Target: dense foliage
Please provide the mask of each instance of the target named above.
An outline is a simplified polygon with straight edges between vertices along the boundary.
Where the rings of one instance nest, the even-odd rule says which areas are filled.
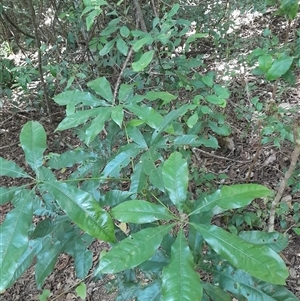
[[[38,107],[48,112],[50,118],[54,103],[65,108],[65,118],[58,124],[56,132],[72,129],[81,142],[80,146],[62,153],[47,152],[47,136],[44,127],[37,121],[27,121],[20,134],[20,143],[31,171],[27,172],[15,163],[0,157],[0,176],[24,179],[23,186],[0,187],[0,206],[10,202],[13,206],[0,227],[0,293],[10,287],[32,264],[35,257],[35,275],[37,286],[41,288],[54,267],[59,254],[66,253],[73,257],[76,276],[84,282],[92,266],[92,253],[88,248],[96,238],[111,244],[111,250],[99,253],[99,262],[92,272],[95,280],[106,274],[115,274],[119,294],[116,300],[232,300],[232,295],[239,300],[298,300],[284,285],[289,272],[279,253],[288,245],[288,238],[279,232],[247,231],[229,231],[214,223],[215,216],[248,206],[256,198],[272,199],[274,195],[270,189],[258,184],[221,185],[216,189],[191,191],[188,184],[197,180],[192,160],[193,148],[218,149],[218,138],[230,136],[231,130],[224,111],[231,92],[218,74],[207,69],[204,60],[205,49],[201,49],[201,45],[210,44],[216,47],[224,47],[228,31],[232,25],[228,16],[236,7],[226,4],[223,10],[216,6],[196,6],[195,11],[189,6],[173,1],[162,3],[135,1],[131,4],[124,1],[111,4],[101,0],[63,1],[49,1],[49,10],[30,0],[27,19],[22,20],[35,34],[19,32],[24,37],[16,37],[16,27],[5,33],[5,41],[10,48],[25,43],[38,51],[35,62],[28,60],[26,66],[17,66],[7,56],[9,49],[2,49],[1,94],[9,96],[16,87],[27,91],[29,82],[37,80],[41,83]],[[299,36],[292,48],[287,42],[280,48],[266,46],[257,48],[247,57],[249,65],[254,65],[253,74],[273,83],[273,99],[280,79],[291,85],[295,82],[294,70],[299,66]],[[279,111],[275,104],[265,109],[257,99],[251,100],[262,125],[261,143],[273,143],[278,146],[286,140],[297,145],[298,139],[290,120],[274,118]],[[283,0],[276,12],[286,18],[289,27],[298,14],[298,2]],[[5,4],[0,4],[2,21],[12,18]],[[14,45],[10,41],[9,33],[14,33]],[[44,8],[44,16],[34,12]],[[37,24],[43,21],[42,31]]]

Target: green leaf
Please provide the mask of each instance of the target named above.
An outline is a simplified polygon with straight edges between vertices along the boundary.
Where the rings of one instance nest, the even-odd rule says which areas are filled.
[[[299,4],[298,0],[281,0],[280,3],[280,7],[277,13],[280,15],[285,15],[288,19],[292,20],[296,18],[298,12]]]
[[[252,199],[269,196],[273,193],[269,189],[261,185],[257,184],[237,184],[230,186],[224,186],[210,195],[208,195],[203,198],[201,197],[199,198],[200,204],[192,214],[196,214],[200,212],[205,212],[213,209],[217,205],[224,209],[234,209],[243,207],[251,203]]]
[[[225,107],[226,105],[226,101],[225,99],[220,97],[216,95],[208,95],[207,97],[206,95],[206,100],[210,103],[217,105],[219,105],[221,107]]]
[[[189,173],[188,170],[188,166],[186,160],[182,158],[181,153],[175,152],[170,155],[170,157],[163,163],[162,174],[165,188],[167,191],[171,200],[178,210],[182,211],[187,198],[188,178]]]
[[[204,84],[211,88],[213,87],[214,75],[214,73],[213,72],[209,72],[209,73],[202,77],[202,82],[203,80]]]
[[[13,161],[9,161],[1,157],[0,158],[0,176],[5,176],[17,178],[30,178],[30,176],[21,168],[14,162]]]
[[[125,147],[121,148],[120,153],[107,164],[103,171],[103,176],[106,177],[114,177],[114,176],[118,177],[120,172],[122,168],[127,166],[129,164],[130,160],[134,159],[140,152],[140,148],[137,144],[133,143],[131,144],[127,144]]]
[[[85,92],[77,90],[74,90],[70,91],[66,91],[61,93],[54,97],[54,100],[57,104],[62,105],[66,105],[71,104],[75,106],[79,104],[82,104],[86,106],[100,106],[98,105],[106,106],[109,104],[104,101],[99,99],[89,92]]]
[[[129,36],[130,32],[129,28],[125,26],[123,26],[120,28],[120,32],[121,36],[125,37],[126,38]]]
[[[288,271],[282,259],[277,253],[267,246],[263,245],[256,245],[245,241],[237,236],[230,233],[214,225],[192,224],[192,225],[197,231],[201,233],[204,239],[211,247],[214,251],[225,259],[237,269],[241,269],[253,276],[261,280],[274,284],[285,284],[285,280],[288,276]]]
[[[136,224],[148,223],[159,220],[163,220],[167,221],[173,219],[174,217],[166,208],[160,205],[156,205],[151,203],[147,201],[139,200],[131,200],[122,203],[111,210],[111,215],[116,219],[121,222],[130,223],[138,223]]]
[[[147,34],[146,36],[140,39],[133,42],[133,51],[137,52],[138,51],[145,45],[147,44],[148,45],[152,44],[153,40],[153,39],[150,34]]]
[[[195,112],[192,116],[191,115],[187,121],[187,125],[189,128],[193,128],[194,126],[197,122],[199,117],[197,112]]]
[[[57,202],[65,213],[84,231],[90,235],[101,240],[112,242],[115,240],[114,235],[114,227],[113,222],[109,214],[99,206],[98,202],[88,193],[76,187],[66,183],[52,182],[45,182],[44,185],[55,198]]]
[[[261,244],[266,245],[270,247],[277,253],[278,253],[285,249],[288,245],[289,241],[288,237],[280,233],[276,232],[271,232],[271,233],[259,231],[243,231],[239,233],[239,237],[247,241],[248,242],[256,244]]]
[[[84,243],[82,239],[77,239],[74,248],[74,264],[77,278],[81,279],[85,279],[85,278],[88,274],[88,273],[92,266],[93,256],[92,251],[88,250],[87,247],[86,243]]]
[[[152,101],[159,99],[163,100],[163,105],[167,104],[173,100],[174,100],[178,97],[174,95],[169,93],[170,92],[158,91],[150,91],[146,93],[144,97],[149,100]]]
[[[86,286],[84,282],[81,282],[80,285],[77,286],[75,290],[77,295],[78,296],[82,299],[85,299],[86,297]]]
[[[20,136],[20,140],[21,146],[25,154],[25,158],[27,162],[31,167],[35,171],[37,171],[38,167],[42,166],[43,162],[43,154],[47,147],[46,142],[46,133],[42,125],[37,122],[33,121],[28,121],[23,127]]]
[[[113,248],[101,258],[100,263],[95,270],[95,275],[101,273],[105,273],[114,274],[120,272],[124,270],[133,268],[137,266],[151,257],[159,247],[162,241],[164,236],[170,231],[173,225],[161,225],[163,226],[153,227],[147,228],[140,231],[131,235],[117,244],[113,246]]]
[[[117,37],[117,41],[116,44],[117,48],[121,54],[122,53],[125,56],[127,56],[128,52],[128,47],[126,43],[123,39],[119,37],[118,39]]]
[[[153,58],[154,53],[154,49],[143,54],[137,62],[132,63],[132,68],[135,72],[139,72],[143,70],[149,65]]]
[[[133,126],[128,126],[127,128],[127,132],[130,139],[136,143],[142,148],[143,148],[147,149],[148,147],[143,135],[142,134],[138,128]]]
[[[114,107],[111,110],[111,117],[114,122],[118,125],[119,125],[120,128],[122,128],[122,124],[124,116],[123,107],[124,106],[119,105]]]
[[[47,301],[48,297],[50,297],[50,290],[46,289],[45,289],[41,292],[43,293],[38,296],[40,301]]]
[[[143,170],[143,165],[142,163],[138,163],[134,165],[134,170],[131,174],[130,183],[130,192],[133,193],[134,197],[143,190],[146,186],[146,175]]]
[[[6,204],[4,203],[10,202],[13,198],[16,192],[20,190],[20,187],[13,186],[8,188],[4,187],[0,187],[0,206]]]
[[[29,228],[31,224],[33,215],[32,205],[34,196],[32,191],[22,190],[15,198],[16,207],[7,213],[5,220],[0,226],[0,264],[1,268],[0,279],[0,293],[4,291],[15,278],[16,269],[18,268],[18,260],[27,249],[29,240],[28,235]]]
[[[87,110],[77,112],[68,116],[61,121],[55,131],[60,131],[76,127],[81,124],[87,122],[90,118],[94,117],[99,114],[101,114],[101,111],[103,111],[103,108],[101,107],[97,107],[99,108],[95,108]]]
[[[291,57],[284,57],[280,59],[274,61],[271,67],[267,72],[266,75],[265,74],[267,80],[272,81],[277,79],[286,73],[290,68],[293,62],[293,58]]]
[[[228,293],[224,290],[222,290],[219,286],[211,284],[212,283],[203,283],[203,288],[205,292],[212,300],[217,301],[231,301],[233,300],[229,293]]]
[[[93,90],[99,95],[111,103],[113,102],[113,96],[110,84],[108,80],[104,77],[101,77],[89,82],[88,82],[87,86],[91,88]]]
[[[104,129],[105,123],[111,116],[111,108],[101,108],[101,112],[99,112],[99,115],[94,118],[91,123],[89,127],[86,129],[84,138],[84,142],[88,145],[93,141],[100,132]]]
[[[226,99],[230,97],[230,91],[226,88],[218,84],[215,84],[213,88],[213,89],[217,96],[221,98]]]
[[[213,272],[217,279],[215,280],[218,282],[221,289],[231,292],[237,296],[244,296],[247,301],[298,301],[300,300],[284,287],[280,285],[275,285],[263,282],[258,280],[241,270],[237,270],[229,266],[225,266],[223,264],[219,266],[217,264],[214,268],[216,271]]]
[[[121,84],[120,87],[118,94],[119,101],[121,102],[125,102],[129,100],[133,97],[133,87],[134,85],[130,84],[132,85],[125,84]]]
[[[203,293],[203,288],[201,283],[199,274],[194,270],[194,260],[191,252],[188,246],[182,229],[181,228],[178,234],[176,240],[172,246],[171,251],[171,262],[163,269],[162,276],[162,292],[163,300],[174,301],[201,301]]]
[[[30,238],[33,239],[40,237],[43,237],[47,235],[52,232],[55,227],[55,225],[51,218],[47,218],[39,222],[33,232],[31,233]]]
[[[272,56],[267,54],[263,55],[258,58],[259,68],[265,73],[269,70],[272,64],[273,60]]]
[[[152,128],[156,129],[157,128],[160,126],[163,120],[163,118],[161,114],[160,114],[155,110],[152,107],[142,106],[134,104],[129,104],[131,105],[126,105],[126,108],[132,112],[139,118],[142,120]]]
[[[114,39],[112,40],[105,44],[105,45],[101,50],[99,53],[100,56],[104,56],[104,55],[108,54],[113,47],[115,43],[116,39]]]
[[[163,121],[158,128],[156,128],[152,135],[151,144],[153,146],[155,146],[155,144],[160,137],[160,135],[164,130],[165,132],[166,128],[170,126],[175,119],[183,116],[188,110],[192,110],[196,108],[196,106],[186,104],[188,105],[183,105],[179,108],[170,112],[164,117]]]

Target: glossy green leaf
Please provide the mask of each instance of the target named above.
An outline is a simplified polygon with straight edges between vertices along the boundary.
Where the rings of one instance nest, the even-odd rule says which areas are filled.
[[[5,176],[17,178],[30,178],[30,176],[21,168],[14,162],[13,161],[9,161],[1,157],[0,158],[0,176]]]
[[[121,54],[122,53],[125,57],[128,53],[128,47],[125,41],[120,37],[118,39],[117,37],[117,41],[116,44],[117,48]]]
[[[142,120],[152,128],[156,129],[157,128],[160,126],[163,121],[163,118],[161,114],[160,114],[155,110],[152,107],[142,106],[134,104],[129,104],[131,105],[126,105],[126,108],[132,112],[139,118]]]
[[[109,190],[100,201],[100,205],[104,206],[108,206],[112,207],[117,205],[123,202],[127,199],[131,197],[132,193],[132,192],[125,191],[119,190],[115,190],[111,189],[113,190]]]
[[[211,284],[212,283],[203,283],[203,288],[205,292],[211,299],[211,300],[218,301],[231,301],[233,300],[230,294],[220,288],[219,286]]]
[[[111,109],[109,108],[102,108],[97,117],[93,119],[89,127],[86,129],[85,134],[85,138],[84,140],[87,145],[89,145],[104,128],[105,124],[105,123],[109,118],[110,120],[111,113]]]
[[[116,106],[111,109],[111,117],[114,122],[121,128],[122,128],[123,119],[124,117],[123,106],[119,105],[120,106]]]
[[[151,145],[153,145],[154,146],[156,142],[159,138],[161,133],[167,129],[172,123],[174,120],[180,117],[184,116],[184,115],[188,110],[192,110],[196,108],[196,106],[194,105],[190,105],[186,104],[179,107],[178,109],[174,110],[173,110],[166,115],[163,120],[159,127],[155,129],[152,136]]]
[[[159,220],[163,220],[167,221],[173,219],[174,217],[166,208],[160,205],[156,205],[147,201],[139,200],[131,200],[122,203],[115,207],[111,211],[111,215],[116,219],[121,222],[130,223],[135,223],[139,224],[144,223],[148,223]]]
[[[157,281],[153,281],[142,290],[139,290],[138,294],[137,295],[137,301],[160,301],[161,299],[161,287],[159,282]]]
[[[129,101],[129,103],[131,98],[132,100],[133,94],[133,84],[121,84],[118,93],[118,97],[120,102],[125,102]]]
[[[39,222],[33,232],[31,233],[30,238],[32,239],[40,237],[43,237],[47,235],[53,231],[55,227],[55,225],[51,218],[47,218]]]
[[[31,191],[23,190],[15,197],[15,208],[8,212],[4,221],[0,226],[0,264],[1,268],[0,279],[0,293],[4,291],[8,286],[14,278],[15,273],[18,266],[18,260],[27,249],[29,240],[28,235],[29,228],[31,224],[33,215],[32,202],[33,204],[33,195]]]
[[[239,237],[251,243],[257,244],[261,244],[266,245],[270,247],[277,253],[278,253],[285,249],[288,245],[289,241],[288,236],[278,232],[271,232],[271,233],[260,231],[243,231],[239,233]]]
[[[149,150],[142,155],[140,161],[142,162],[143,166],[143,170],[145,174],[149,176],[149,179],[152,185],[160,190],[164,192],[164,184],[162,175],[162,171],[160,167],[161,166],[157,166],[156,161],[160,159],[160,155],[155,149],[151,148]]]
[[[112,242],[115,240],[114,235],[114,227],[113,222],[109,214],[99,206],[98,202],[88,193],[76,187],[66,183],[52,182],[45,182],[44,185],[55,198],[57,202],[65,213],[84,231],[90,235],[101,240]]]
[[[74,264],[76,273],[76,277],[80,279],[85,279],[86,276],[87,278],[88,273],[92,266],[93,256],[92,251],[88,250],[86,244],[84,244],[82,240],[77,240],[75,244],[74,251]]]
[[[127,166],[129,164],[130,160],[134,159],[140,152],[140,150],[141,150],[139,146],[133,143],[129,144],[122,148],[121,149],[119,154],[107,164],[103,172],[104,177],[106,177],[111,176],[109,177],[119,176],[119,174],[122,168]]]
[[[182,158],[181,153],[177,152],[173,152],[170,156],[163,164],[162,173],[165,189],[166,189],[171,200],[178,210],[182,211],[187,198],[188,178],[189,173],[188,170],[188,166],[186,160]]]
[[[61,121],[55,131],[60,131],[72,128],[77,126],[86,122],[91,118],[96,116],[97,115],[102,113],[100,112],[104,109],[101,107],[99,108],[95,108],[87,110],[77,112],[68,116]]]
[[[127,132],[130,139],[140,146],[142,148],[143,148],[147,149],[148,147],[143,135],[142,134],[138,128],[133,126],[128,126],[127,128]]]
[[[139,72],[145,69],[151,62],[153,58],[154,52],[154,50],[151,50],[143,54],[137,62],[132,63],[132,68],[135,72]]]
[[[261,280],[274,284],[285,284],[285,280],[288,276],[288,271],[282,259],[277,253],[267,246],[263,245],[256,245],[245,241],[237,236],[230,233],[214,225],[193,224],[194,228],[201,233],[204,239],[211,247],[214,251],[225,259],[236,268],[241,269],[253,276]]]
[[[133,172],[131,173],[130,184],[130,192],[133,193],[133,196],[136,197],[136,195],[142,191],[146,186],[147,178],[146,180],[146,175],[143,170],[143,163],[142,163],[138,162],[140,163],[135,164]]]
[[[91,107],[102,105],[106,106],[109,104],[104,101],[99,99],[89,92],[85,92],[78,90],[72,90],[70,91],[66,91],[61,93],[54,97],[54,100],[57,104],[62,105],[67,105],[71,103],[71,104],[75,106],[79,104],[82,104],[86,106],[93,106]]]
[[[273,60],[272,56],[267,54],[263,55],[258,58],[259,67],[263,72],[267,72],[270,68],[272,64]]]
[[[286,73],[290,68],[293,62],[293,58],[291,57],[284,57],[280,59],[274,61],[271,67],[267,72],[266,75],[265,74],[267,80],[272,81],[277,79]]]
[[[172,246],[171,251],[171,262],[163,269],[162,276],[162,296],[164,301],[202,301],[203,289],[199,274],[194,270],[194,260],[191,252],[188,246],[182,229],[179,230],[176,240]]]
[[[111,103],[113,102],[113,96],[110,83],[109,82],[105,77],[101,77],[89,82],[88,82],[87,86],[91,88],[93,90],[99,95]]]
[[[160,91],[150,91],[145,94],[145,98],[151,101],[153,101],[157,99],[159,99],[163,100],[163,104],[167,104],[173,100],[174,100],[178,97],[174,95],[169,93],[170,92]]]
[[[200,204],[197,208],[193,213],[194,214],[211,210],[217,205],[224,209],[234,209],[243,207],[251,203],[252,199],[270,196],[273,193],[268,188],[258,184],[237,184],[230,186],[224,186],[210,195],[205,196],[204,198],[200,197]]]
[[[20,140],[21,146],[25,154],[26,161],[31,167],[36,172],[38,167],[42,166],[43,162],[43,154],[47,147],[46,142],[46,133],[43,127],[40,123],[33,121],[29,121],[22,128],[20,136]]]
[[[279,285],[275,285],[263,282],[258,280],[241,270],[237,270],[229,266],[223,266],[216,266],[214,273],[221,289],[229,291],[238,296],[244,296],[247,301],[298,301],[300,300],[284,287]]]
[[[6,203],[11,201],[17,191],[21,189],[18,187],[12,186],[14,187],[8,187],[10,188],[4,187],[0,187],[0,206],[5,204]]]
[[[153,39],[150,34],[147,34],[146,36],[133,42],[133,51],[137,52],[138,51],[145,45],[149,45],[152,44],[153,40]]]
[[[164,236],[170,231],[173,225],[161,225],[163,226],[153,227],[147,228],[140,231],[131,235],[117,244],[113,246],[113,248],[100,259],[100,263],[96,268],[95,273],[96,275],[100,273],[107,273],[111,274],[120,272],[124,270],[133,268],[137,266],[151,257],[159,247],[162,241]]]
[[[108,54],[113,47],[116,41],[116,39],[112,39],[112,40],[105,44],[104,46],[99,53],[100,56],[104,56],[104,55]]]

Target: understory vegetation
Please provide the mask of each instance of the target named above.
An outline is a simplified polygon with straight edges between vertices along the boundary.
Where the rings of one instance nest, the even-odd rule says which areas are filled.
[[[19,133],[19,143],[24,155],[24,163],[16,157],[0,157],[0,205],[4,212],[0,227],[0,294],[11,288],[27,270],[34,265],[36,286],[40,291],[39,300],[58,300],[51,290],[42,289],[45,282],[54,269],[60,254],[70,255],[78,281],[72,289],[78,298],[87,299],[87,280],[98,281],[110,275],[109,288],[116,293],[116,300],[190,300],[289,301],[300,300],[285,283],[290,271],[281,253],[289,246],[289,238],[300,236],[299,177],[300,132],[299,127],[299,100],[300,32],[297,0],[239,1],[118,1],[88,0],[4,1],[0,2],[0,86],[0,106],[3,111],[8,108],[12,115],[0,123],[2,137],[11,135],[3,126],[17,114],[29,114]],[[271,183],[262,169],[274,165],[277,176]],[[93,253],[91,246],[97,241],[106,242],[107,247]],[[270,22],[257,25],[259,18],[267,18]],[[297,91],[295,98],[287,98],[293,91]],[[279,153],[287,150],[282,158]]]

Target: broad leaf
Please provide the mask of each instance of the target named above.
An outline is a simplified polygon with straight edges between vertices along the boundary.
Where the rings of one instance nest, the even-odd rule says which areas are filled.
[[[143,223],[149,223],[158,220],[163,220],[167,221],[173,219],[174,217],[166,208],[160,205],[156,205],[146,201],[140,200],[132,200],[121,203],[117,206],[111,210],[111,215],[119,221],[129,223],[127,222],[140,224]]]
[[[93,256],[92,251],[88,250],[86,244],[84,244],[82,240],[78,239],[75,244],[74,253],[74,264],[77,278],[81,279],[85,279],[85,278],[88,274],[88,273],[92,266]]]
[[[158,99],[159,99],[163,100],[163,104],[167,104],[173,100],[174,100],[178,97],[173,95],[168,92],[162,91],[150,91],[145,94],[145,98],[151,101]]]
[[[124,117],[123,106],[119,105],[120,106],[116,106],[111,109],[111,117],[114,122],[121,128],[122,128],[123,119]]]
[[[200,232],[205,240],[216,253],[220,255],[236,268],[241,269],[253,276],[261,280],[274,284],[285,284],[285,280],[288,275],[288,271],[282,259],[277,253],[267,246],[263,245],[256,245],[245,241],[237,236],[230,233],[214,225],[192,224],[195,229]]]
[[[194,269],[194,260],[191,252],[188,246],[182,229],[181,228],[178,234],[176,240],[172,246],[171,251],[171,262],[163,269],[162,276],[162,292],[163,300],[168,301],[192,301],[202,301],[203,290],[199,275]]]
[[[216,281],[218,282],[221,289],[231,292],[237,296],[243,296],[249,301],[298,301],[300,300],[284,287],[280,285],[275,285],[263,282],[258,280],[241,270],[237,270],[229,266],[224,266],[224,264],[219,266],[215,266],[214,274],[216,277]]]
[[[60,131],[72,128],[77,126],[86,122],[91,118],[96,116],[97,115],[102,113],[100,112],[104,109],[101,107],[99,108],[95,108],[87,110],[77,112],[73,114],[69,115],[62,121],[59,124],[55,131]]]
[[[187,163],[185,159],[183,159],[181,153],[177,152],[173,152],[170,156],[163,164],[162,173],[165,189],[166,189],[171,200],[180,212],[183,210],[183,206],[185,202],[187,197],[188,179],[188,173],[189,175]]]
[[[33,195],[31,191],[23,190],[15,197],[16,201],[16,208],[7,213],[7,215],[4,221],[0,226],[0,264],[1,268],[0,279],[0,293],[4,291],[13,280],[17,280],[14,277],[16,270],[18,267],[18,260],[27,249],[29,240],[28,233],[32,221],[33,211],[32,207],[33,199]]]
[[[135,72],[139,72],[143,70],[149,65],[153,58],[154,52],[154,50],[151,50],[143,54],[137,62],[132,63],[132,68]]]
[[[212,209],[217,205],[224,209],[234,209],[243,207],[251,203],[252,200],[256,198],[269,196],[272,192],[267,188],[261,185],[257,184],[238,184],[230,186],[224,186],[212,194],[205,197],[204,198],[200,197],[200,204],[192,214],[196,214],[200,212],[204,212]]]
[[[233,300],[229,293],[227,293],[223,288],[222,290],[219,286],[211,284],[212,283],[203,283],[203,288],[205,292],[212,300],[217,301],[231,301]]]
[[[52,182],[45,182],[44,185],[55,198],[57,202],[67,215],[83,230],[90,235],[101,240],[112,242],[115,240],[114,235],[114,226],[111,217],[105,210],[101,208],[97,201],[88,193],[76,187],[66,183]]]
[[[11,201],[17,191],[20,190],[20,187],[17,187],[13,186],[15,187],[10,187],[8,188],[4,187],[0,187],[0,206],[5,204],[6,203]]]
[[[148,259],[153,255],[160,245],[162,241],[164,236],[170,231],[173,225],[161,225],[163,226],[153,227],[147,228],[140,231],[131,235],[117,244],[113,246],[113,248],[100,259],[100,263],[96,269],[94,274],[105,273],[114,274],[124,270],[133,268],[137,266]]]
[[[152,282],[148,285],[143,290],[139,290],[137,297],[137,301],[160,301],[161,299],[161,288],[160,284],[157,280]]]
[[[140,150],[141,150],[139,146],[133,143],[127,145],[122,148],[121,147],[120,153],[107,164],[103,172],[104,177],[111,176],[109,177],[119,176],[119,173],[123,167],[126,167],[132,159],[136,157],[140,152]]]
[[[144,137],[138,128],[133,126],[128,126],[127,128],[127,132],[130,139],[136,143],[142,148],[148,148],[147,144],[144,138]]]
[[[1,157],[0,158],[0,176],[7,176],[17,178],[30,178],[30,176],[21,168],[14,162],[13,161],[9,161]]]
[[[38,167],[42,166],[43,162],[43,154],[47,147],[46,142],[46,133],[43,127],[40,123],[33,121],[28,121],[23,127],[20,136],[20,140],[21,146],[25,154],[25,158],[27,162],[31,167],[35,171],[37,171]]]
[[[113,96],[110,84],[108,80],[104,77],[101,77],[87,83],[88,87],[89,87],[92,89],[99,95],[111,103],[113,102]]]
[[[143,190],[146,186],[147,178],[146,180],[146,175],[143,170],[143,163],[138,163],[134,166],[134,170],[131,174],[130,183],[130,192],[133,193],[134,197]]]
[[[263,72],[267,72],[270,68],[272,64],[273,60],[272,56],[268,54],[267,54],[260,56],[258,59],[259,67]]]
[[[270,81],[278,79],[278,78],[286,73],[290,68],[293,62],[293,58],[291,57],[284,57],[280,59],[274,61],[271,67],[267,72],[266,75],[266,79]]]

